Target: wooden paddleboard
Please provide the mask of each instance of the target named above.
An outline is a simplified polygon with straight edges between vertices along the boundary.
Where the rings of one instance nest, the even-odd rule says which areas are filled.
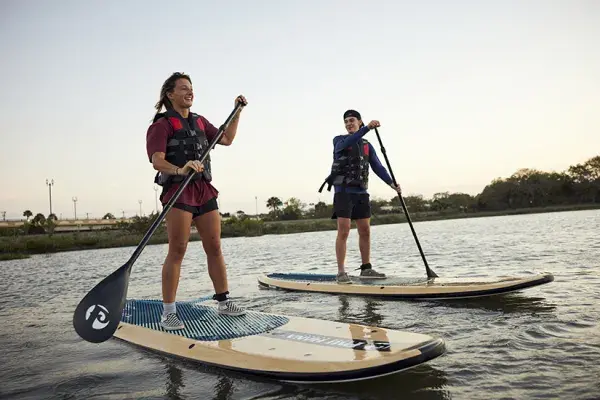
[[[296,291],[317,292],[335,294],[362,295],[385,297],[399,299],[447,299],[466,298],[496,295],[517,291],[551,282],[555,279],[551,273],[545,273],[520,277],[476,278],[411,278],[389,277],[382,279],[364,279],[357,276],[350,276],[352,284],[340,284],[336,282],[336,276],[332,274],[286,273],[266,273],[258,278],[259,285],[263,287]]]
[[[121,320],[114,337],[144,348],[208,365],[277,380],[306,383],[340,382],[369,379],[398,372],[413,367],[442,355],[445,351],[444,341],[424,334],[405,332],[377,327],[249,311],[243,316],[220,315],[214,305],[194,302],[177,302],[178,315],[185,325],[185,330],[165,331],[159,324],[162,311],[162,302],[158,300],[131,300],[127,301]]]

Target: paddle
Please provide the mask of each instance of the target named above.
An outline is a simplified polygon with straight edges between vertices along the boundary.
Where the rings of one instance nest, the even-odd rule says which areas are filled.
[[[116,330],[122,316],[122,312],[125,304],[130,274],[132,267],[151,237],[192,178],[195,172],[189,174],[169,201],[164,207],[161,213],[153,223],[130,258],[126,263],[95,286],[80,302],[76,308],[73,317],[73,326],[81,338],[92,343],[100,343],[110,338]],[[225,122],[219,129],[215,137],[199,160],[202,163],[221,138],[225,130],[244,105],[238,103]]]
[[[429,267],[413,226],[406,206],[402,196],[399,192],[398,194],[399,198],[414,238],[425,266],[428,278],[438,277],[438,275]],[[393,172],[387,156],[386,151],[381,140],[378,130],[375,127],[375,132],[380,145],[381,150],[384,156],[386,163],[394,184],[397,185],[397,183]]]

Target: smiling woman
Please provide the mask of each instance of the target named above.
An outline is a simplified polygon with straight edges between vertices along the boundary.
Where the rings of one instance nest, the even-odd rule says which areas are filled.
[[[190,233],[190,224],[194,223],[202,239],[202,244],[207,257],[208,269],[215,291],[214,299],[219,302],[218,313],[234,316],[244,314],[245,310],[229,300],[227,276],[225,263],[221,250],[221,224],[217,202],[218,190],[211,184],[212,178],[209,156],[202,165],[199,161],[210,146],[209,142],[216,137],[219,130],[204,117],[190,111],[194,98],[192,82],[188,74],[174,73],[163,84],[159,100],[156,105],[157,112],[147,132],[147,155],[157,173],[155,182],[163,187],[160,199],[163,205],[169,202],[187,175],[194,174],[191,182],[185,188],[166,216],[168,240],[168,251],[162,272],[163,313],[161,324],[167,330],[183,329],[184,325],[177,315],[175,299],[179,280],[181,264],[186,251]],[[238,113],[224,131],[219,144],[227,146],[231,145],[236,135],[238,123]],[[235,104],[247,105],[246,99],[240,95],[235,100]],[[160,113],[164,105],[166,112]]]

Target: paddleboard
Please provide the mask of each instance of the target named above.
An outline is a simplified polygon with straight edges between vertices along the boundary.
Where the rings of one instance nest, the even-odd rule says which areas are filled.
[[[215,305],[191,301],[177,302],[178,315],[185,325],[184,330],[166,331],[159,325],[163,303],[159,300],[128,299],[114,337],[149,350],[215,367],[276,380],[300,383],[333,383],[369,379],[399,372],[426,362],[446,353],[443,339],[421,334],[370,326],[250,311],[240,316],[220,315]]]
[[[337,284],[335,274],[287,273],[266,273],[258,277],[258,282],[261,287],[296,291],[315,292],[335,294],[362,295],[383,297],[399,299],[449,299],[479,297],[503,294],[521,290],[551,282],[555,279],[551,273],[542,273],[534,275],[519,277],[471,278],[412,278],[390,277],[383,279],[362,279],[358,276],[350,276],[352,283],[348,284]]]

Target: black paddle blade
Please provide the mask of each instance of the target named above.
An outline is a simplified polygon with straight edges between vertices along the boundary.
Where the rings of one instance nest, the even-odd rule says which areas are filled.
[[[131,269],[129,264],[125,264],[99,283],[81,300],[76,309],[73,316],[73,326],[80,337],[87,341],[94,343],[100,343],[105,341],[112,337],[117,328],[122,316],[122,312],[126,301],[126,297]]]

